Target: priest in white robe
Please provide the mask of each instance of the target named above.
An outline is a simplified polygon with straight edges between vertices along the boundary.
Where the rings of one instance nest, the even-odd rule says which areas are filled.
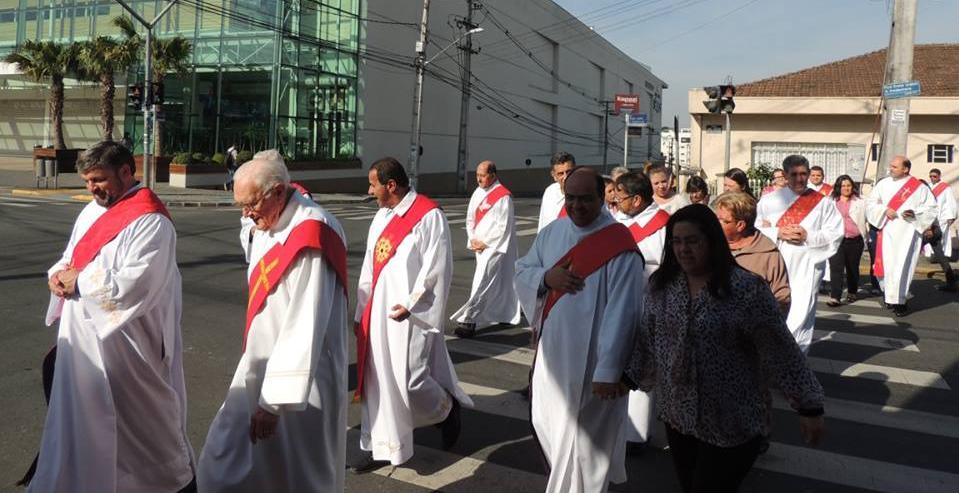
[[[355,318],[359,375],[357,395],[361,402],[361,424],[360,449],[366,453],[350,465],[353,472],[361,474],[386,464],[401,465],[413,456],[413,430],[419,427],[439,424],[444,448],[452,447],[460,435],[460,406],[472,407],[472,401],[461,389],[444,340],[445,310],[453,269],[449,227],[443,212],[428,198],[412,190],[403,166],[393,158],[383,158],[373,163],[368,174],[370,195],[375,197],[380,208],[370,226],[363,266],[359,277]],[[364,318],[369,320],[368,328],[364,329]]]
[[[181,310],[181,280],[176,261],[176,232],[165,208],[152,192],[139,186],[134,179],[135,163],[129,151],[117,142],[100,142],[83,153],[77,163],[78,171],[93,199],[79,214],[63,256],[48,272],[51,295],[47,325],[60,318],[53,383],[35,474],[29,484],[28,492],[114,493],[135,491],[158,492],[195,491],[193,454],[186,432],[186,395],[182,365]],[[97,242],[95,233],[108,233]]]
[[[575,158],[572,154],[565,152],[559,152],[551,157],[551,169],[550,173],[554,183],[548,186],[544,192],[542,199],[538,223],[538,232],[545,228],[548,224],[557,219],[565,216],[563,185],[566,177],[576,166]]]
[[[461,337],[472,337],[478,329],[498,324],[518,324],[521,318],[519,302],[513,284],[517,247],[514,212],[512,198],[509,192],[498,180],[495,163],[491,161],[483,161],[477,166],[476,173],[478,187],[472,194],[467,210],[466,226],[467,236],[467,248],[475,254],[476,263],[469,300],[450,318],[458,324],[455,333]]]
[[[534,328],[540,331],[531,386],[531,418],[537,439],[549,468],[547,492],[578,493],[599,493],[607,491],[609,482],[621,483],[626,480],[625,463],[626,389],[620,382],[642,309],[642,293],[645,284],[642,257],[638,255],[628,231],[603,210],[603,180],[590,169],[582,168],[572,173],[567,181],[566,198],[569,217],[554,222],[539,234],[527,255],[517,262],[516,286],[523,309]],[[626,250],[601,252],[611,243],[595,237],[586,240],[587,250],[583,256],[605,262],[590,273],[579,270],[590,260],[577,256],[558,265],[561,259],[585,238],[605,230],[608,226],[625,236]],[[552,306],[544,322],[544,307]],[[551,301],[557,293],[563,293],[553,305]]]
[[[834,202],[807,187],[810,168],[805,156],[790,155],[782,163],[789,186],[764,195],[757,205],[756,228],[775,243],[786,263],[791,293],[791,302],[786,322],[802,351],[807,352],[812,342],[818,287],[823,277],[827,260],[836,252],[844,236],[843,221]]]
[[[935,199],[929,187],[910,175],[911,162],[903,156],[894,156],[889,165],[889,175],[878,182],[871,192],[866,202],[866,218],[871,225],[880,230],[877,240],[875,267],[881,265],[881,272],[875,272],[884,293],[884,301],[898,317],[908,313],[907,297],[920,251],[922,232],[930,226],[937,217],[938,211]]]
[[[665,226],[670,215],[658,207],[653,198],[653,191],[650,179],[640,172],[632,172],[620,176],[616,183],[616,197],[621,215],[620,222],[629,228],[644,259],[644,281],[648,281],[650,275],[660,267],[665,241]],[[630,392],[628,402],[627,443],[646,443],[651,440],[654,412],[654,402],[651,393],[636,390]],[[631,444],[628,449],[633,450]]]
[[[942,232],[941,247],[946,257],[951,257],[953,249],[952,237],[953,237],[952,227],[959,215],[959,203],[957,203],[956,193],[952,187],[948,182],[942,181],[942,175],[941,170],[937,168],[932,168],[929,173],[930,185],[937,203],[938,211],[937,219]],[[927,257],[932,257],[932,248],[926,244],[925,251]]]
[[[224,402],[210,426],[198,468],[198,490],[209,493],[336,491],[344,490],[347,414],[347,339],[348,302],[341,275],[345,275],[345,236],[339,222],[327,211],[289,186],[289,176],[281,156],[275,151],[263,151],[239,168],[234,177],[234,196],[245,219],[244,224],[253,224],[252,233],[244,228],[240,240],[250,259],[247,277],[257,281],[250,285],[250,305],[261,290],[266,297],[258,311],[248,314],[248,326],[243,336],[244,349]],[[303,248],[286,264],[274,264],[278,251],[299,245],[297,232],[317,222],[327,234],[320,248]],[[335,264],[337,246],[342,253],[340,274]],[[273,268],[280,277],[271,283]]]

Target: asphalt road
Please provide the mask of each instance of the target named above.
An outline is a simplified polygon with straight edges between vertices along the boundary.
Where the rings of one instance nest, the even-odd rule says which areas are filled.
[[[956,328],[957,298],[934,291],[935,280],[920,279],[914,284],[913,315],[895,320],[873,298],[833,310],[820,303],[817,339],[809,360],[827,391],[827,436],[821,449],[808,449],[801,444],[795,415],[777,399],[772,447],[751,472],[743,489],[752,492],[955,491],[959,485],[959,381],[959,333]],[[531,354],[525,347],[528,337],[525,328],[486,329],[474,340],[449,339],[451,355],[465,390],[475,398],[477,409],[465,410],[463,436],[451,452],[442,452],[436,428],[417,431],[415,457],[405,466],[362,476],[347,475],[347,490],[361,492],[540,491],[545,481],[526,418],[526,404],[516,391],[524,386]],[[0,376],[3,413],[0,453],[0,490],[9,491],[35,454],[45,411],[40,384],[40,361],[55,339],[55,330],[42,327],[47,300],[45,270],[58,258],[81,204],[13,197],[0,193]],[[183,328],[189,404],[189,434],[197,454],[201,450],[206,431],[225,394],[240,353],[246,293],[245,267],[238,243],[238,210],[172,209],[179,235],[177,256],[183,279]],[[651,449],[628,460],[629,483],[612,487],[612,491],[678,491],[668,452]],[[465,200],[443,201],[453,228],[455,269],[448,313],[460,306],[467,297],[474,264],[464,247]],[[355,284],[373,206],[330,206],[341,219],[349,240],[349,267]],[[517,204],[521,252],[527,249],[535,234],[536,201],[520,199]],[[350,425],[359,423],[358,407],[350,405]],[[357,434],[350,432],[350,453],[355,453]]]

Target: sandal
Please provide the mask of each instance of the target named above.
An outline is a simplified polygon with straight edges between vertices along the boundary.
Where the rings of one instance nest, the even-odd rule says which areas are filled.
[[[834,298],[830,298],[827,302],[826,300],[826,305],[830,307],[837,307],[841,306],[842,303],[838,300]]]
[[[847,294],[845,301],[847,304],[851,304],[856,302],[858,299],[856,295],[854,294]]]

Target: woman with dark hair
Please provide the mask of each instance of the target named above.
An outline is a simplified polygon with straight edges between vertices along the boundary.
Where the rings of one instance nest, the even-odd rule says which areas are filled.
[[[770,411],[767,381],[771,378],[782,390],[798,412],[803,437],[807,444],[816,445],[823,431],[823,391],[785,323],[768,285],[759,277],[736,265],[718,220],[708,206],[692,205],[679,209],[666,225],[666,246],[661,267],[652,275],[645,299],[643,322],[637,332],[635,348],[623,379],[628,386],[656,391],[658,418],[664,422],[674,464],[683,492],[735,492],[760,452],[762,437],[769,434]]]
[[[831,307],[841,306],[842,280],[846,279],[847,296],[845,302],[850,303],[856,302],[860,278],[859,267],[865,244],[865,240],[868,236],[868,228],[865,216],[865,202],[860,198],[857,185],[849,175],[841,175],[836,180],[829,198],[835,201],[844,223],[844,237],[836,253],[829,259],[830,277],[830,299],[825,303]]]
[[[705,180],[698,176],[691,176],[687,182],[685,190],[687,194],[689,202],[692,204],[701,204],[705,205],[709,204],[709,189]]]
[[[743,192],[755,197],[750,187],[748,176],[744,171],[738,168],[732,168],[724,173],[723,188],[725,192]]]

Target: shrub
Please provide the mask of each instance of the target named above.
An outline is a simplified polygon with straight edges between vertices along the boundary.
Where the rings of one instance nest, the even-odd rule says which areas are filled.
[[[215,153],[211,158],[211,163],[220,166],[224,165],[225,159],[225,155],[222,153]]]
[[[248,150],[243,150],[238,152],[236,162],[237,166],[242,164],[252,159],[253,157],[253,152]]]
[[[191,161],[191,157],[190,153],[185,152],[181,152],[174,155],[173,160],[172,158],[172,163],[176,164],[189,165]]]
[[[209,162],[209,158],[203,153],[198,152],[192,154],[191,159],[191,164],[206,164]]]

